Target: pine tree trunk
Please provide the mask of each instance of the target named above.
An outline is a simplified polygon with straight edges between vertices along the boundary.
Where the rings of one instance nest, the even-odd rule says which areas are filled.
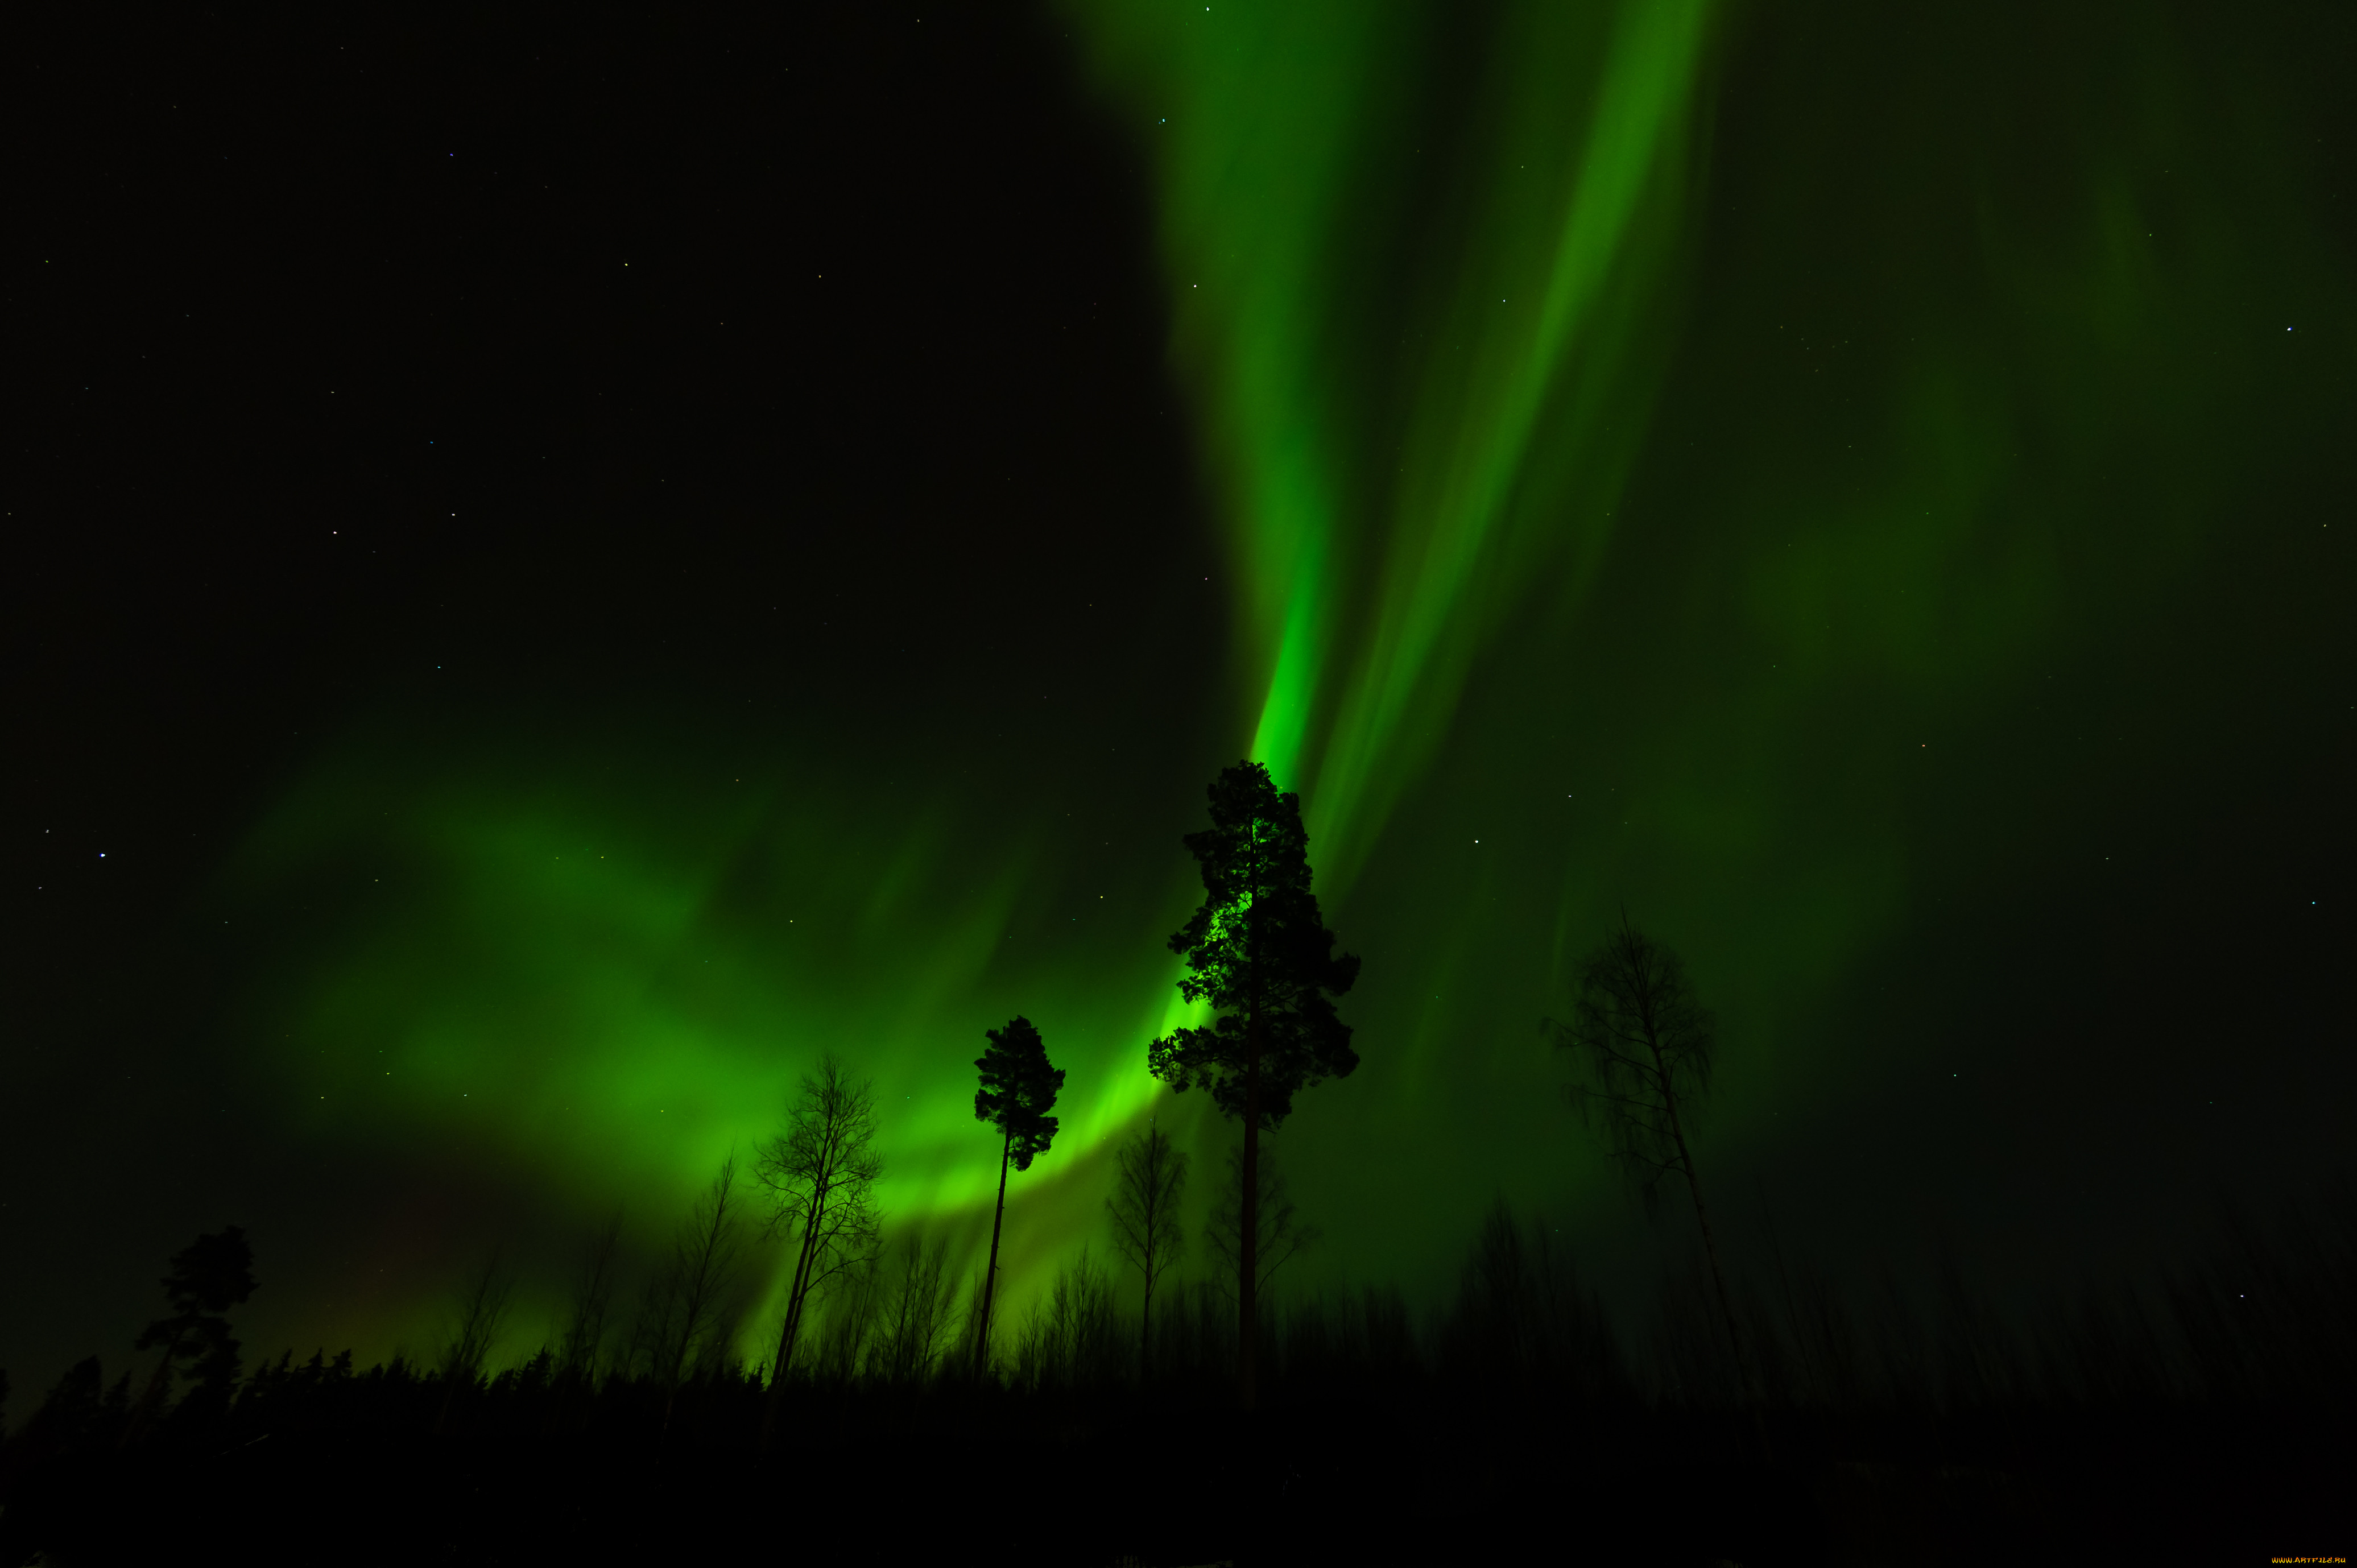
[[[1249,917],[1248,960],[1251,965],[1247,1029],[1246,1093],[1241,1182],[1239,1240],[1240,1244],[1238,1395],[1240,1410],[1249,1412],[1256,1409],[1258,1157],[1260,1095],[1260,1062],[1263,1027],[1261,975],[1258,966],[1258,888],[1255,877],[1254,906]]]
[[[977,1377],[987,1369],[991,1317],[1009,1157],[1011,1151],[1011,1127],[1003,1142],[1002,1166],[988,1266],[984,1287],[981,1322],[976,1339],[974,1369]]]
[[[1258,822],[1253,824],[1254,848],[1248,886],[1252,902],[1247,913],[1246,960],[1248,969],[1246,1095],[1241,1176],[1238,1391],[1240,1410],[1249,1413],[1256,1408],[1257,1312],[1258,1127],[1260,1106],[1260,1060],[1263,1042],[1264,994],[1260,938],[1264,889],[1258,849]]]
[[[1247,1087],[1241,1196],[1239,1309],[1239,1406],[1247,1412],[1256,1409],[1258,1155],[1259,1068],[1259,1028],[1256,1015],[1248,1028]]]

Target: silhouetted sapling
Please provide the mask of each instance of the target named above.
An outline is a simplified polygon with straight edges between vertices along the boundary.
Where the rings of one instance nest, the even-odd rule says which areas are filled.
[[[1149,1374],[1153,1301],[1157,1280],[1184,1253],[1185,1239],[1178,1213],[1189,1175],[1189,1155],[1176,1148],[1168,1135],[1151,1123],[1116,1151],[1117,1184],[1106,1205],[1114,1218],[1115,1248],[1141,1274],[1144,1287],[1139,1361],[1140,1377]]]
[[[981,1074],[974,1115],[1002,1131],[1002,1165],[988,1265],[983,1283],[974,1353],[977,1374],[988,1366],[993,1297],[1008,1168],[1026,1171],[1034,1158],[1049,1148],[1059,1125],[1051,1112],[1066,1075],[1051,1066],[1036,1026],[1019,1015],[1001,1029],[985,1031],[989,1045],[975,1065]]]

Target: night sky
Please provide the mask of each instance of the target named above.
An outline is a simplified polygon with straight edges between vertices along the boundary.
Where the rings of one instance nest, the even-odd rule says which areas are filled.
[[[1249,754],[1302,795],[1325,916],[1364,973],[1342,1006],[1363,1066],[1307,1094],[1273,1145],[1321,1242],[1281,1278],[1294,1291],[1381,1281],[1434,1301],[1494,1198],[1550,1218],[1624,1307],[1695,1253],[1691,1214],[1642,1218],[1568,1106],[1541,1023],[1620,911],[1678,950],[1720,1024],[1720,1072],[1695,1150],[1737,1267],[1781,1242],[1853,1277],[1950,1252],[2010,1298],[2146,1268],[2199,1246],[2229,1199],[2266,1208],[2348,1168],[2357,696],[2351,436],[2357,428],[2357,18],[2334,5],[1200,5],[1078,0],[1039,7],[794,7],[731,22],[563,9],[510,22],[176,16],[12,48],[5,510],[6,880],[0,886],[0,1357],[25,1398],[91,1350],[122,1364],[169,1251],[228,1222],[250,1229],[262,1290],[238,1316],[248,1352],[432,1346],[453,1283],[500,1244],[523,1283],[500,1359],[536,1348],[579,1240],[618,1205],[649,1252],[722,1157],[776,1129],[795,1079],[832,1047],[877,1083],[889,1223],[986,1245],[997,1145],[971,1111],[984,1031],[1026,1014],[1068,1075],[1057,1144],[1009,1189],[1009,1301],[1107,1234],[1112,1146],[1154,1116],[1195,1149],[1199,1214],[1232,1130],[1146,1075],[1146,1042],[1186,1018],[1166,941],[1200,898],[1185,851],[1212,776]]]

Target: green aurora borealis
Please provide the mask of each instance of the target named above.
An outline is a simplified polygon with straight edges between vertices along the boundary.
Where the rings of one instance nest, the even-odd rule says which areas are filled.
[[[1008,1319],[1084,1241],[1103,1251],[1111,1145],[1151,1114],[1186,1129],[1200,1209],[1227,1134],[1200,1093],[1173,1100],[1146,1074],[1146,1044],[1181,1018],[1165,943],[1200,894],[1181,848],[1215,769],[1248,751],[1303,796],[1325,916],[1365,971],[1343,1005],[1363,1067],[1306,1095],[1275,1145],[1322,1241],[1291,1283],[1444,1284],[1479,1210],[1501,1192],[1625,1256],[1631,1222],[1537,1032],[1572,964],[1620,908],[1682,952],[1722,1026],[1721,1082],[1699,1145],[1740,1227],[1760,1177],[1804,1241],[1843,1255],[1927,1212],[1984,1246],[2038,1216],[2013,1264],[2151,1245],[2178,1198],[2268,1139],[2261,1079],[2282,1072],[2329,1101],[2346,1071],[2310,1016],[2346,923],[2287,938],[2345,855],[2351,312],[2347,156],[2290,11],[2244,24],[2147,7],[1810,7],[1691,3],[1233,5],[1070,0],[1052,27],[1078,94],[1149,190],[1154,300],[1220,575],[1191,693],[1076,699],[1041,681],[1037,767],[996,719],[823,703],[752,715],[727,676],[593,699],[442,694],[428,673],[343,717],[262,808],[216,880],[240,995],[226,1029],[297,1165],[317,1158],[431,1173],[281,1274],[270,1331],[375,1352],[432,1337],[450,1280],[506,1237],[525,1277],[510,1351],[541,1334],[572,1239],[619,1203],[647,1249],[724,1155],[774,1131],[795,1077],[832,1047],[878,1084],[888,1220],[985,1243],[997,1145],[971,1112],[982,1031],[1025,1013],[1069,1074],[1056,1148],[1009,1186]],[[2171,993],[2226,920],[2311,975],[2270,1000]],[[2236,1028],[2305,1040],[2244,1062]],[[2069,1132],[2099,1099],[2113,1144]],[[1117,639],[1120,619],[1086,602],[1071,618]],[[800,527],[790,494],[760,527]]]

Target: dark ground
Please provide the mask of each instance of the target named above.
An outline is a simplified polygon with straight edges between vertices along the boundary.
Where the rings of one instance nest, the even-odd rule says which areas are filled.
[[[1871,1436],[1781,1430],[1770,1465],[1717,1418],[1533,1412],[1508,1421],[1456,1412],[1289,1411],[1263,1419],[1248,1467],[1219,1457],[1235,1432],[1232,1417],[1193,1411],[1150,1420],[1010,1405],[929,1431],[782,1443],[765,1459],[749,1444],[632,1441],[579,1434],[273,1432],[228,1445],[166,1441],[133,1451],[19,1461],[0,1530],[5,1563],[146,1563],[224,1553],[238,1563],[934,1562],[1066,1564],[1579,1563],[2263,1563],[2286,1553],[2344,1553],[2352,1541],[2352,1450],[2345,1423],[2247,1412],[2118,1418],[2020,1416],[2004,1432],[1896,1423]]]

